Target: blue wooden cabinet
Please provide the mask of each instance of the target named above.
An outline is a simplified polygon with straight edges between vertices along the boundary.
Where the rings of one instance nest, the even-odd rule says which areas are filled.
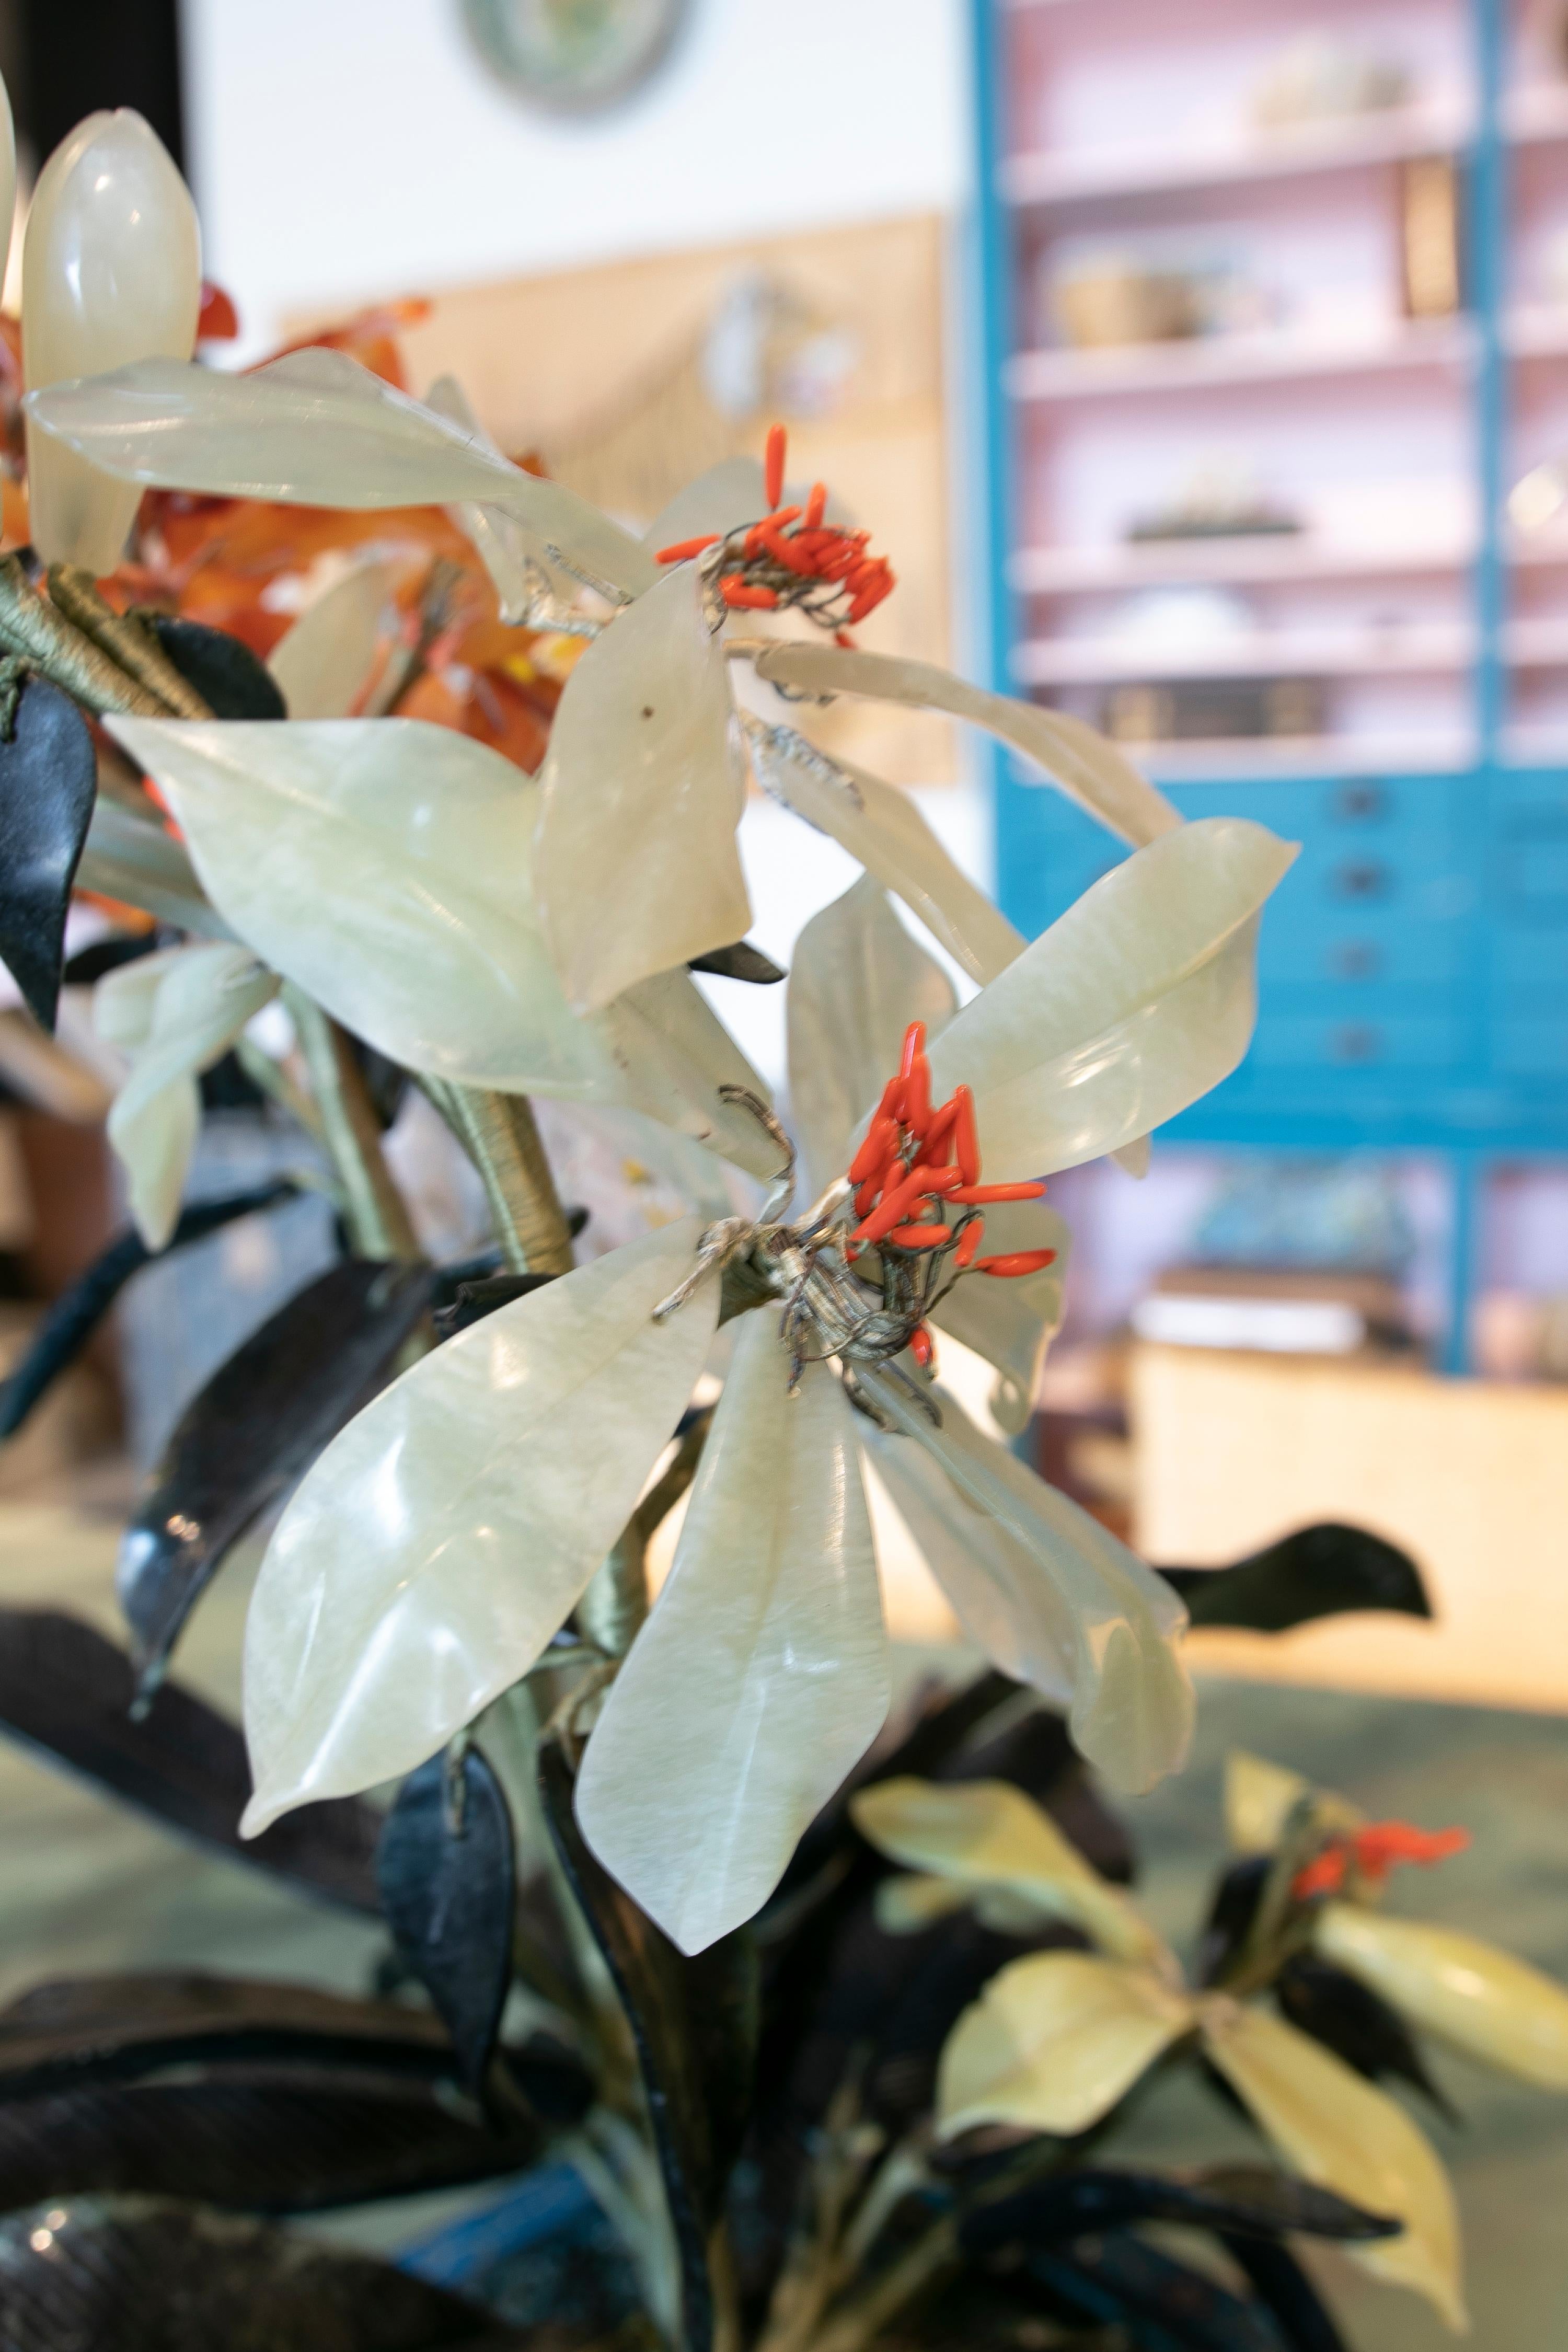
[[[1469,86],[1458,152],[1467,232],[1467,362],[1458,398],[1468,405],[1476,511],[1474,542],[1454,583],[1466,610],[1469,756],[1438,766],[1357,760],[1352,731],[1315,772],[1310,755],[1287,773],[1271,746],[1260,745],[1256,772],[1238,765],[1236,748],[1215,775],[1150,766],[1186,816],[1247,814],[1303,846],[1263,919],[1257,1038],[1246,1064],[1226,1085],[1163,1131],[1172,1140],[1274,1151],[1363,1149],[1443,1154],[1454,1181],[1450,1365],[1463,1364],[1479,1188],[1490,1162],[1568,1152],[1568,724],[1561,768],[1513,758],[1510,611],[1517,597],[1501,507],[1514,472],[1514,308],[1508,257],[1510,173],[1521,151],[1512,23],[1500,0],[1450,0],[1463,21]],[[1020,170],[1010,49],[1031,0],[973,0],[980,160],[976,415],[984,421],[984,576],[993,683],[1019,691],[1019,646],[1041,632],[1018,552],[1040,534],[1012,356],[1041,337],[1019,314],[1037,258]],[[1033,936],[1124,852],[1064,797],[999,753],[994,763],[998,891],[1010,918]],[[1562,142],[1563,221],[1568,227],[1568,79],[1558,123],[1531,136]],[[1131,42],[1149,0],[1103,0],[1103,16],[1127,11]],[[1112,220],[1127,217],[1131,197],[1112,186],[1102,200]],[[1034,0],[1060,22],[1089,0]],[[1035,173],[1058,203],[1071,173]],[[1158,207],[1157,175],[1128,184]],[[1322,182],[1303,174],[1302,205]],[[1561,371],[1568,393],[1568,330]]]

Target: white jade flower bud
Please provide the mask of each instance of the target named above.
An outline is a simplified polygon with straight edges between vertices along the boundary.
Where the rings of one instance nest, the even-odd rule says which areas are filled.
[[[91,113],[55,151],[40,175],[26,224],[23,270],[24,373],[27,390],[61,380],[94,375],[150,356],[188,359],[194,350],[200,299],[200,238],[192,198],[165,148],[142,117],[130,109]],[[113,480],[29,423],[26,427],[31,540],[45,562],[72,561],[100,575],[118,562],[141,496],[138,486]]]

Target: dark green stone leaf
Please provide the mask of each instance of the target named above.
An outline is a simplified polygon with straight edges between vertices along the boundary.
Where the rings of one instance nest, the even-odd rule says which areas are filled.
[[[477,2091],[486,2076],[510,1979],[516,1888],[512,1830],[506,1800],[493,1770],[479,1749],[470,1748],[458,1762],[437,1755],[407,1777],[384,1825],[378,1851],[377,1877],[383,1908],[403,1958],[428,1992],[451,2037],[463,2083]]]
[[[359,1799],[336,1799],[300,1808],[252,1840],[240,1841],[237,1824],[252,1790],[249,1766],[240,1728],[176,1684],[165,1683],[134,1720],[135,1680],[129,1657],[96,1630],[61,1612],[0,1610],[0,1729],[176,1832],[354,1910],[378,1914],[373,1861],[382,1817]]]
[[[1022,2269],[1009,2275],[1016,2292],[1054,2318],[1126,2329],[1131,2344],[1173,2352],[1280,2352],[1279,2335],[1265,2307],[1241,2299],[1204,2273],[1175,2261],[1128,2231],[1082,2237],[1060,2252],[1031,2253]]]
[[[226,719],[284,719],[288,715],[283,695],[261,659],[234,635],[190,620],[163,615],[149,615],[150,623],[167,658],[210,707],[216,717]]]
[[[753,1947],[745,1929],[728,1936],[692,1959],[683,1956],[593,1858],[578,1832],[573,1806],[574,1781],[559,1746],[552,1741],[540,1748],[540,1786],[546,1816],[558,1854],[621,1997],[637,2046],[668,2204],[681,2253],[686,2352],[709,2352],[713,2329],[713,2298],[707,2263],[708,2244],[749,2117],[756,2038],[756,1969]]]
[[[1275,1985],[1276,1999],[1284,2015],[1300,2030],[1311,2035],[1371,2080],[1400,2079],[1417,2089],[1452,2121],[1454,2110],[1427,2071],[1421,2051],[1399,2013],[1358,1979],[1308,1953],[1288,1960]]]
[[[1251,1928],[1272,1863],[1272,1855],[1248,1855],[1228,1866],[1216,1885],[1198,1957],[1197,1981],[1205,1986],[1216,1983],[1232,1958],[1238,1953]]]
[[[96,754],[86,721],[69,697],[37,677],[28,677],[16,705],[13,740],[0,743],[0,952],[35,1017],[47,1030],[54,1027],[63,962],[64,934],[70,888],[90,822],[97,789]]]
[[[755,984],[769,985],[781,982],[788,976],[784,971],[748,941],[742,940],[688,960],[689,970]]]
[[[1258,2298],[1273,2315],[1278,2329],[1289,2352],[1349,2352],[1343,2338],[1310,2282],[1289,2251],[1278,2242],[1257,2238],[1222,2236],[1222,2242],[1248,2279]]]
[[[155,1687],[190,1612],[238,1536],[305,1468],[384,1382],[401,1347],[429,1306],[431,1276],[425,1266],[344,1259],[313,1280],[244,1342],[187,1407],[150,1477],[121,1539],[115,1580],[143,1692]]]
[[[1121,2229],[1136,2222],[1163,2221],[1238,2234],[1273,2236],[1288,2231],[1358,2243],[1396,2234],[1401,2222],[1367,2213],[1328,2191],[1263,2166],[1236,2165],[1180,2177],[1105,2168],[1086,2169],[1040,2179],[1013,2195],[977,2204],[960,2223],[961,2243],[971,2256],[1053,2245],[1089,2231]]]
[[[1300,1528],[1261,1551],[1225,1569],[1167,1568],[1160,1571],[1184,1600],[1194,1624],[1234,1626],[1279,1633],[1329,1614],[1363,1611],[1391,1611],[1427,1618],[1433,1612],[1418,1570],[1405,1551],[1364,1529],[1331,1522]]]
[[[149,2197],[84,2199],[10,2215],[0,2225],[0,2302],[8,2352],[499,2352],[535,2342],[448,2293],[373,2259],[331,2249],[262,2223]]]

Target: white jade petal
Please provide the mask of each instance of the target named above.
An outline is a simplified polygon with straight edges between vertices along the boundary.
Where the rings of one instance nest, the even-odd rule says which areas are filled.
[[[1227,1840],[1232,1851],[1244,1855],[1270,1853],[1279,1844],[1291,1813],[1302,1800],[1313,1795],[1311,1785],[1299,1773],[1247,1752],[1235,1748],[1227,1753],[1225,1768],[1224,1807]]]
[[[658,578],[658,567],[636,539],[565,486],[530,475],[342,353],[319,348],[295,352],[248,373],[225,373],[167,361],[142,361],[79,383],[53,384],[28,404],[31,424],[124,482],[342,509],[374,509],[474,500],[501,507],[571,560],[630,596],[639,593]]]
[[[143,909],[182,929],[206,937],[232,937],[228,927],[204,896],[184,847],[151,818],[144,818],[100,793],[96,802],[77,878],[79,885]]]
[[[372,560],[357,565],[306,607],[273,649],[267,664],[293,721],[347,717],[366,684],[393,596],[394,575],[390,567]]]
[[[665,971],[624,992],[590,1022],[616,1066],[625,1103],[702,1144],[763,1181],[779,1173],[783,1154],[752,1114],[720,1098],[721,1087],[741,1087],[768,1103],[769,1088],[740,1051],[687,971]]]
[[[906,1776],[876,1782],[851,1799],[850,1811],[859,1831],[879,1850],[907,1868],[930,1873],[973,1889],[1001,1889],[1032,1900],[1037,1911],[1079,1926],[1114,1958],[1164,1961],[1164,1948],[1125,1895],[1097,1874],[1038,1805],[1008,1782],[984,1780],[943,1785]]]
[[[1477,2060],[1542,2089],[1568,2091],[1568,1990],[1514,1956],[1483,1940],[1450,1929],[1334,1902],[1322,1907],[1314,1928],[1313,1946],[1321,1957],[1354,1976],[1416,2023]]]
[[[0,79],[0,247],[4,247],[4,254],[0,256],[0,283],[7,268],[15,210],[16,172],[13,112],[4,80]]]
[[[174,1230],[199,1127],[198,1076],[222,1057],[257,1012],[279,991],[278,976],[259,966],[250,950],[235,942],[208,942],[159,952],[105,975],[94,995],[94,1025],[105,1041],[132,1054],[132,1068],[108,1115],[108,1139],[126,1171],[130,1208],[142,1239],[152,1249],[162,1249]]]
[[[1110,1155],[1126,1173],[1140,1181],[1148,1174],[1151,1160],[1151,1138],[1146,1134],[1127,1144],[1116,1148]]]
[[[245,1646],[245,1719],[257,1790],[241,1826],[247,1836],[303,1801],[358,1791],[416,1766],[533,1664],[623,1527],[697,1380],[715,1329],[719,1284],[711,1279],[663,1323],[651,1311],[689,1272],[701,1223],[691,1217],[621,1248],[499,1310],[424,1358],[353,1421],[310,1470],[285,1512],[265,1556],[250,1607]]]
[[[1284,2158],[1300,2176],[1373,2213],[1405,2221],[1398,2237],[1344,2248],[1349,2257],[1376,2275],[1426,2295],[1452,2328],[1465,2328],[1458,2222],[1448,2178],[1430,2145],[1401,2107],[1318,2042],[1262,2010],[1223,2000],[1205,2003],[1203,2027],[1206,2051]]]
[[[1108,740],[1081,721],[1041,706],[987,692],[934,665],[892,656],[851,651],[816,641],[792,639],[773,645],[754,657],[757,675],[771,682],[820,694],[847,694],[945,711],[994,734],[1036,764],[1110,829],[1135,845],[1148,842],[1182,824],[1178,812]]]
[[[483,562],[498,594],[501,620],[520,624],[529,616],[541,584],[540,572],[549,575],[550,551],[547,542],[518,516],[492,504],[460,501],[448,509],[449,519],[468,537]],[[451,375],[442,375],[430,385],[425,404],[435,414],[460,428],[479,448],[503,464],[507,462],[496,443],[479,424],[461,384]],[[574,583],[570,583],[567,602],[574,592]]]
[[[997,1370],[999,1380],[989,1400],[991,1412],[1009,1434],[1018,1434],[1027,1423],[1043,1358],[1062,1320],[1065,1272],[1070,1236],[1065,1221],[1042,1202],[994,1203],[984,1211],[984,1253],[1004,1255],[1047,1247],[1056,1251],[1056,1263],[1033,1275],[1006,1277],[974,1276],[958,1281],[929,1318],[938,1328],[984,1357]]]
[[[576,663],[557,706],[542,780],[544,794],[537,852],[538,895],[551,947],[569,998],[583,1010],[598,1009],[632,983],[743,937],[752,915],[735,837],[746,790],[740,732],[722,651],[708,628],[695,572],[682,565],[620,614]]]
[[[845,1172],[856,1129],[897,1069],[905,1028],[918,1019],[933,1036],[952,1016],[957,1002],[949,977],[904,929],[878,884],[868,874],[807,923],[799,934],[792,959],[786,996],[791,1114],[814,1195]]]
[[[412,720],[189,722],[117,719],[108,722],[130,751],[158,781],[175,813],[204,887],[235,931],[355,1033],[408,1067],[464,1083],[594,1099],[616,1099],[615,1075],[596,1038],[567,1011],[531,907],[531,857],[539,788],[496,751],[451,730]]]
[[[166,150],[141,114],[121,110],[89,114],[54,152],[39,176],[28,214],[23,258],[24,376],[29,391],[160,355],[187,363],[195,341],[200,300],[200,237],[190,194]],[[118,562],[140,495],[83,462],[83,457],[41,432],[30,417],[26,428],[30,530],[33,543],[46,562],[78,562],[100,575]]]
[[[890,1378],[863,1371],[860,1377],[880,1412],[902,1436],[868,1441],[901,1511],[906,1489],[919,1488],[927,1509],[914,1534],[936,1517],[945,1536],[930,1562],[967,1627],[1005,1671],[1022,1672],[1037,1661],[1044,1674],[1070,1641],[1073,1693],[1069,1721],[1074,1743],[1115,1788],[1140,1793],[1184,1761],[1194,1717],[1192,1687],[1175,1645],[1186,1613],[1168,1585],[1096,1520],[973,1427],[953,1399],[939,1388],[931,1391],[942,1415],[939,1430]],[[939,1486],[889,1453],[907,1439],[932,1457],[957,1491],[958,1507],[945,1502]]]
[[[979,1140],[987,1181],[1019,1181],[1081,1163],[1141,1137],[1217,1085],[1243,1058],[1255,1022],[1256,920],[1263,903],[1298,854],[1295,847],[1246,819],[1213,818],[1188,824],[1151,843],[1106,874],[958,1015],[931,1053],[933,1097],[942,1099],[961,1080],[973,1088]]]
[[[984,984],[1023,952],[1026,941],[950,857],[918,807],[918,794],[896,789],[844,761],[828,760],[789,728],[748,727],[748,744],[762,788],[839,844],[914,912],[973,979]]]
[[[1064,2136],[1095,2124],[1194,2021],[1194,2005],[1145,1969],[1074,1952],[1045,1952],[1013,1962],[992,1978],[979,2001],[963,2012],[942,2051],[938,2081],[938,2129],[945,2138],[988,2121]]]
[[[779,1881],[801,1833],[882,1726],[890,1696],[889,1657],[851,1408],[826,1365],[807,1365],[794,1398],[775,1311],[763,1309],[743,1318],[668,1580],[617,1679],[589,1744],[577,1787],[578,1822],[598,1859],[686,1953],[696,1953],[753,1915]]]

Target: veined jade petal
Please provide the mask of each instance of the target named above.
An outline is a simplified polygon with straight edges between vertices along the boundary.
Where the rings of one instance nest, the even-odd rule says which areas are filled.
[[[932,1036],[952,1018],[957,1003],[949,977],[905,929],[875,881],[867,874],[806,924],[797,938],[786,989],[791,1119],[808,1171],[808,1190],[814,1196],[847,1170],[856,1129],[898,1068],[904,1031],[911,1021],[922,1021]]]
[[[125,109],[90,113],[54,151],[39,176],[28,214],[23,257],[24,377],[29,392],[159,355],[176,367],[189,362],[197,326],[201,278],[200,234],[189,193],[167,151],[141,114]],[[33,543],[46,562],[74,562],[100,575],[119,562],[140,494],[84,460],[84,455],[51,437],[29,416],[26,430],[30,530]]]
[[[144,360],[91,375],[92,360],[72,371],[86,381],[53,383],[27,403],[31,425],[123,482],[357,510],[473,500],[503,508],[570,560],[632,596],[658,579],[658,568],[638,541],[565,486],[530,475],[341,352],[315,348],[291,353],[251,373],[226,373],[171,360]]]
[[[721,1087],[742,1087],[765,1103],[771,1098],[765,1083],[746,1059],[685,969],[663,972],[624,992],[590,1023],[616,1066],[625,1103],[702,1144],[757,1178],[767,1181],[779,1172],[782,1153],[753,1116],[720,1097]]]
[[[917,794],[897,789],[841,761],[828,760],[791,729],[749,727],[748,741],[758,781],[770,794],[834,839],[910,908],[972,978],[984,984],[1022,953],[1026,942],[993,903],[956,866],[920,811]]]
[[[221,1058],[254,1015],[278,992],[278,975],[261,967],[247,946],[214,940],[157,952],[104,975],[94,994],[94,1025],[105,1041],[132,1054],[132,1067],[108,1114],[107,1136],[126,1171],[131,1213],[145,1244],[155,1251],[167,1244],[175,1223],[201,1118],[197,1076]]]
[[[201,882],[235,932],[354,1032],[406,1066],[462,1083],[599,1100],[617,1098],[614,1074],[597,1039],[567,1011],[531,907],[531,860],[539,788],[494,751],[446,727],[399,719],[196,723],[125,719],[109,722],[127,749],[157,779],[179,821]]]
[[[1290,1816],[1302,1799],[1314,1795],[1310,1783],[1295,1771],[1243,1750],[1230,1749],[1225,1761],[1224,1806],[1227,1841],[1233,1852],[1245,1855],[1271,1853],[1279,1843]]]
[[[696,1953],[752,1916],[777,1884],[805,1828],[880,1729],[889,1700],[889,1670],[868,1517],[858,1465],[853,1411],[827,1365],[808,1364],[794,1398],[775,1311],[761,1310],[742,1318],[727,1382],[706,1444],[670,1575],[615,1684],[588,1748],[577,1786],[577,1818],[595,1854],[684,1952]]]
[[[597,1009],[637,982],[744,936],[752,914],[735,837],[746,790],[739,728],[721,648],[709,628],[694,570],[681,565],[618,615],[574,666],[557,707],[542,777],[543,798],[537,852],[538,893],[547,937],[570,1000],[584,1011]]]
[[[984,1211],[984,1253],[1005,1255],[1042,1248],[1056,1250],[1056,1263],[1033,1275],[1003,1278],[973,1276],[959,1280],[929,1318],[938,1328],[984,1357],[1000,1375],[989,1400],[990,1411],[1008,1434],[1018,1434],[1027,1423],[1043,1358],[1062,1320],[1064,1280],[1071,1234],[1064,1220],[1042,1202],[995,1203]]]
[[[185,849],[157,822],[150,801],[146,818],[101,793],[96,801],[86,845],[76,878],[79,887],[92,889],[138,908],[185,931],[214,938],[231,937],[229,928],[204,896]]]
[[[985,691],[934,665],[895,656],[852,651],[820,642],[791,638],[771,646],[754,657],[757,674],[771,682],[824,695],[842,693],[949,712],[994,734],[1031,761],[1112,831],[1137,845],[1181,825],[1180,814],[1111,742],[1080,720],[1040,706]]]
[[[1041,1808],[1009,1782],[985,1780],[943,1784],[901,1776],[877,1782],[849,1801],[856,1825],[873,1845],[906,1868],[931,1874],[972,1889],[1001,1889],[1031,1899],[1037,1911],[1079,1927],[1112,1958],[1164,1962],[1165,1949],[1126,1895],[1095,1872]]]
[[[495,1312],[421,1360],[355,1418],[312,1466],[284,1513],[263,1561],[248,1614],[245,1650],[245,1721],[257,1790],[241,1827],[250,1836],[300,1802],[358,1791],[418,1765],[533,1664],[626,1523],[647,1475],[686,1405],[715,1331],[719,1283],[709,1280],[667,1321],[654,1322],[651,1310],[690,1271],[701,1221],[690,1217],[619,1249]]]
[[[500,620],[512,624],[525,621],[532,608],[542,570],[548,572],[550,551],[546,541],[517,515],[495,505],[459,501],[448,509],[451,520],[468,537],[482,560],[499,595]],[[507,461],[492,438],[480,425],[460,383],[452,375],[443,375],[433,383],[426,393],[427,408],[465,432],[475,445],[504,465]]]
[[[1089,2127],[1105,2115],[1194,2020],[1193,2003],[1146,1969],[1080,1953],[1050,1951],[1016,1960],[991,1979],[979,2001],[963,2012],[942,2050],[938,2079],[938,2130],[946,2138],[986,2122],[1067,2136]]]
[[[1148,1174],[1151,1159],[1151,1137],[1146,1134],[1124,1145],[1117,1147],[1110,1155],[1128,1175],[1140,1181]]]
[[[904,1509],[902,1482],[919,1487],[947,1538],[931,1563],[977,1640],[987,1642],[1005,1672],[1007,1650],[1023,1664],[1048,1660],[1070,1641],[1073,1693],[1068,1724],[1076,1745],[1116,1789],[1140,1793],[1185,1760],[1194,1718],[1193,1690],[1175,1645],[1186,1614],[1168,1585],[1088,1513],[974,1428],[953,1399],[939,1388],[931,1391],[942,1415],[940,1429],[889,1378],[862,1371],[861,1381],[899,1436],[869,1443],[900,1510]],[[931,1456],[956,1490],[961,1508],[942,1505],[939,1486],[890,1455],[890,1447],[908,1440]],[[960,1580],[953,1563],[966,1550],[972,1570]],[[980,1578],[993,1589],[982,1610]],[[910,1522],[918,1541],[923,1522]]]
[[[1330,1903],[1320,1911],[1313,1934],[1313,1948],[1326,1959],[1352,1974],[1416,2024],[1477,2060],[1539,2087],[1560,2092],[1568,2090],[1568,1990],[1518,1958],[1483,1940],[1448,1928],[1342,1903]]]
[[[1297,848],[1246,819],[1213,818],[1188,824],[1154,841],[1107,873],[955,1018],[931,1052],[933,1097],[942,1099],[961,1080],[973,1087],[985,1178],[1020,1181],[1090,1160],[1143,1135],[1218,1084],[1241,1061],[1256,1015],[1256,929],[1262,904],[1296,856]]]
[[[1467,2326],[1462,2291],[1458,2229],[1450,2184],[1436,2154],[1401,2106],[1318,2042],[1261,2009],[1221,1999],[1204,2003],[1203,2032],[1206,2052],[1285,2159],[1300,2176],[1373,2214],[1402,2220],[1405,2227],[1397,2237],[1343,2249],[1349,2257],[1374,2274],[1424,2294],[1456,2331]]]
[[[266,665],[283,695],[289,719],[298,721],[347,717],[366,683],[384,620],[392,602],[394,577],[390,567],[372,560],[356,565],[306,607],[273,649]]]

